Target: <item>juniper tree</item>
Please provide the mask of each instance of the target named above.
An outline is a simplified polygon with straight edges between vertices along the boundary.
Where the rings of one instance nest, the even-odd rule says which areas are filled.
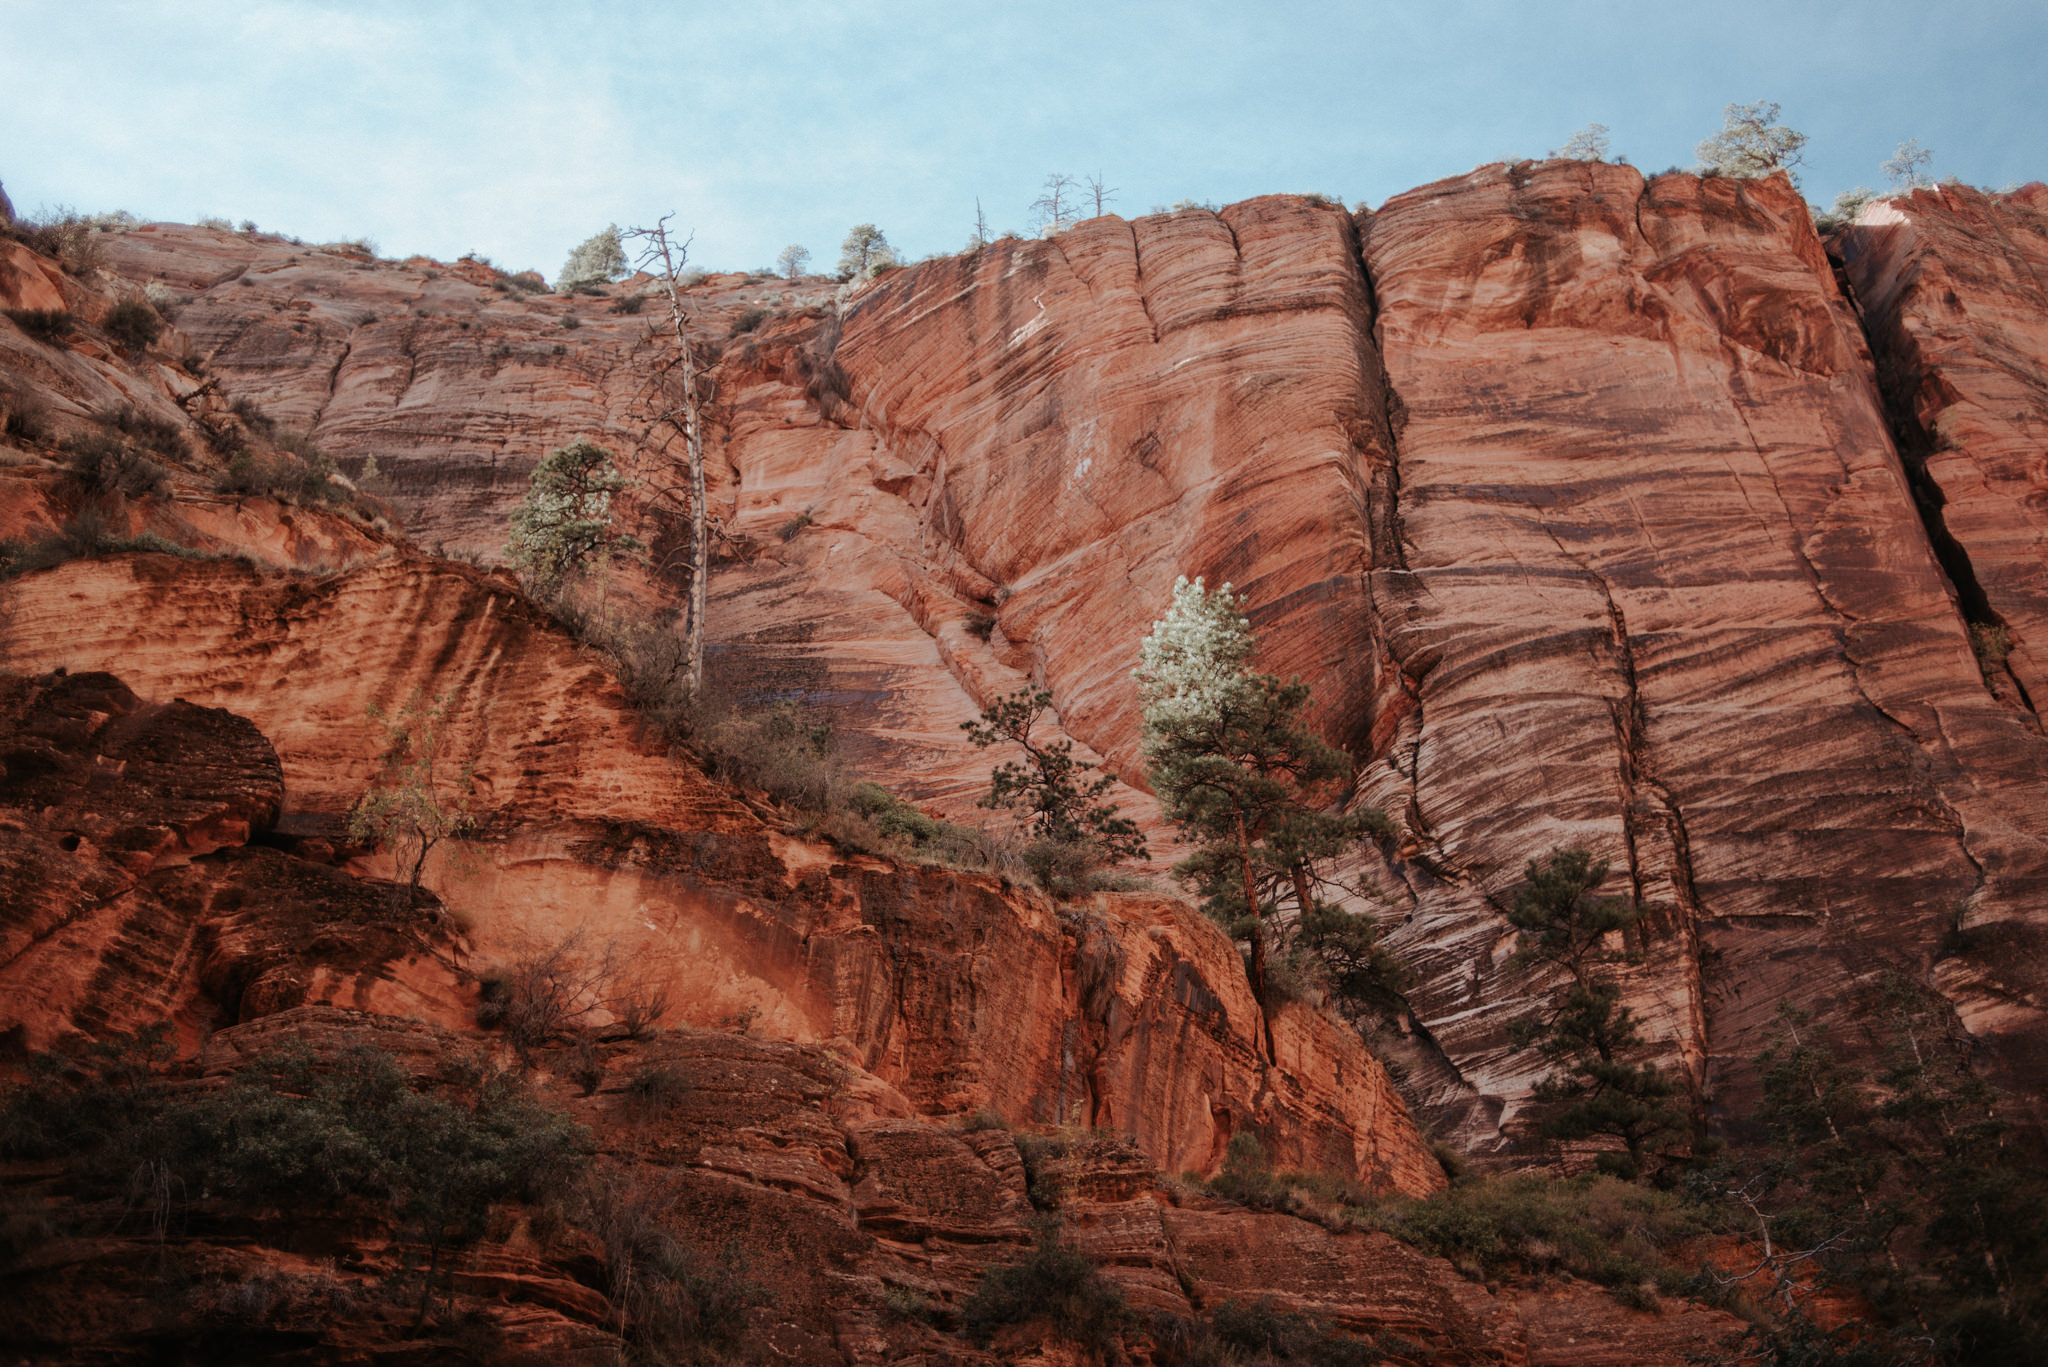
[[[1656,1065],[1631,1063],[1624,1057],[1644,1044],[1637,1024],[1606,968],[1620,957],[1606,945],[1607,937],[1636,925],[1642,909],[1628,898],[1595,896],[1609,866],[1582,849],[1554,850],[1546,861],[1530,860],[1507,920],[1520,932],[1516,961],[1548,965],[1569,975],[1570,987],[1550,1013],[1523,1027],[1516,1036],[1521,1044],[1536,1043],[1560,1068],[1536,1086],[1539,1101],[1562,1104],[1543,1126],[1547,1137],[1568,1140],[1608,1137],[1622,1142],[1624,1153],[1601,1152],[1596,1161],[1601,1170],[1633,1180],[1653,1157],[1681,1145],[1687,1134],[1687,1117],[1673,1100],[1682,1092],[1678,1082]]]
[[[527,494],[513,516],[511,533],[506,548],[508,560],[538,598],[553,598],[580,572],[613,556],[634,554],[642,548],[640,541],[613,528],[613,499],[628,487],[628,480],[616,469],[611,451],[581,440],[548,454],[533,471]]]
[[[898,262],[898,255],[888,242],[883,232],[871,222],[853,226],[842,246],[839,269],[842,279],[863,280]]]
[[[800,278],[811,257],[810,251],[800,244],[789,244],[778,254],[777,265],[782,275],[793,281]]]
[[[618,227],[613,223],[572,249],[558,277],[556,290],[565,293],[581,286],[602,284],[623,276],[628,268]]]
[[[1297,946],[1321,962],[1341,992],[1360,996],[1397,989],[1398,970],[1378,944],[1374,920],[1324,902],[1320,868],[1359,839],[1390,830],[1383,814],[1370,810],[1347,814],[1328,812],[1351,770],[1346,756],[1314,734],[1302,717],[1311,694],[1307,684],[1249,670],[1256,643],[1230,584],[1212,593],[1182,577],[1175,585],[1173,603],[1141,646],[1140,699],[1144,714],[1143,746],[1150,780],[1165,813],[1195,850],[1174,872],[1203,898],[1202,909],[1250,945],[1248,976],[1262,1004],[1268,999],[1268,924],[1292,908]]]
[[[1750,104],[1732,103],[1725,107],[1723,129],[1697,145],[1696,152],[1703,167],[1718,174],[1739,177],[1759,177],[1784,169],[1797,185],[1797,177],[1791,170],[1800,164],[1806,135],[1779,125],[1780,105],[1768,100]]]

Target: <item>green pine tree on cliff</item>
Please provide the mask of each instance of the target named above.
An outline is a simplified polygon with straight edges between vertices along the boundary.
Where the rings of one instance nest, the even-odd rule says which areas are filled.
[[[1516,961],[1548,965],[1569,975],[1571,987],[1550,1013],[1518,1031],[1519,1044],[1536,1044],[1559,1068],[1536,1086],[1539,1101],[1561,1104],[1544,1125],[1545,1136],[1568,1141],[1602,1138],[1620,1141],[1623,1152],[1601,1152],[1596,1161],[1601,1170],[1630,1180],[1641,1175],[1652,1160],[1682,1147],[1690,1132],[1678,1082],[1655,1064],[1627,1061],[1644,1043],[1631,1009],[1621,1003],[1620,988],[1601,970],[1621,957],[1607,946],[1608,937],[1636,925],[1643,910],[1629,899],[1594,895],[1609,867],[1581,848],[1553,851],[1546,861],[1530,860],[1508,918],[1520,933]]]
[[[1228,584],[1212,593],[1183,577],[1175,586],[1173,604],[1141,646],[1140,698],[1144,714],[1143,746],[1151,784],[1164,810],[1195,850],[1175,872],[1203,897],[1203,909],[1249,946],[1248,971],[1255,994],[1269,1004],[1269,951],[1283,920],[1291,920],[1297,950],[1319,963],[1339,996],[1354,1000],[1398,991],[1405,975],[1378,942],[1374,918],[1326,903],[1319,868],[1362,838],[1391,830],[1384,814],[1369,809],[1349,814],[1328,812],[1350,774],[1349,758],[1316,735],[1302,719],[1311,691],[1301,680],[1284,681],[1248,668],[1256,645],[1240,602]]]

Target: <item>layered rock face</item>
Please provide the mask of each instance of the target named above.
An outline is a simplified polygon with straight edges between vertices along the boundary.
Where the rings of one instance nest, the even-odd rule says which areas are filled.
[[[389,742],[367,708],[399,709],[410,696],[451,701],[445,765],[466,772],[485,838],[430,868],[428,883],[464,923],[478,963],[512,964],[565,943],[591,960],[610,955],[693,1026],[744,1016],[784,1039],[833,1042],[927,1112],[989,1107],[1019,1119],[1100,1126],[1131,1136],[1161,1169],[1213,1171],[1234,1131],[1251,1127],[1267,1137],[1276,1159],[1419,1193],[1441,1185],[1441,1171],[1381,1067],[1351,1034],[1317,1012],[1293,1007],[1274,1021],[1274,1061],[1260,1048],[1260,1015],[1222,932],[1182,904],[1154,898],[1108,898],[1094,916],[1065,920],[989,877],[834,856],[780,836],[725,791],[643,738],[614,681],[497,578],[455,563],[385,560],[323,581],[266,574],[246,564],[135,556],[67,565],[16,581],[0,651],[33,670],[118,668],[148,694],[236,709],[275,743],[285,832],[346,849],[339,821],[377,772]],[[63,1029],[65,1016],[19,1001],[11,1014],[43,1040]],[[390,874],[389,855],[353,867]]]
[[[1945,186],[1874,204],[1836,240],[1866,316],[1900,446],[1938,551],[1949,567],[1963,612],[1972,622],[1987,687],[2007,705],[2014,723],[2037,732],[2037,709],[2048,682],[2042,655],[2048,636],[2048,519],[2042,512],[2042,432],[2048,428],[2048,189],[2036,183],[2002,196]],[[1971,952],[1944,960],[1936,969],[1946,991],[1963,1005],[1970,1028],[2025,1053],[2009,1060],[2013,1074],[2038,1077],[2048,1058],[2030,1020],[2048,1001],[2037,888],[2014,881],[2032,872],[2030,854],[2041,832],[2030,804],[2007,817],[2015,830],[1980,854],[1987,891],[1960,907],[1954,931]],[[2000,776],[1999,791],[2037,790],[2043,773],[2034,748],[2008,754],[1986,745],[1977,762]]]
[[[1138,220],[1096,219],[1059,236],[908,268],[725,340],[716,369],[712,511],[726,533],[712,582],[714,671],[745,696],[799,696],[830,708],[869,768],[898,791],[966,815],[990,763],[957,734],[981,703],[1030,679],[1053,690],[1063,733],[1136,784],[1135,649],[1179,573],[1244,589],[1267,669],[1310,681],[1322,727],[1361,762],[1358,801],[1385,806],[1407,831],[1397,857],[1368,868],[1391,896],[1397,943],[1420,970],[1413,1037],[1397,1044],[1410,1093],[1478,1148],[1511,1136],[1541,1059],[1510,1048],[1507,1027],[1557,986],[1507,968],[1506,904],[1528,858],[1580,844],[1611,860],[1610,887],[1651,907],[1629,1003],[1702,1100],[1744,1109],[1749,1071],[1785,999],[1845,1022],[1889,973],[1939,984],[2006,1083],[2031,1085],[2042,1024],[2029,962],[2048,830],[2026,642],[2029,518],[1991,505],[2026,506],[2024,475],[1974,475],[2021,459],[2040,348],[2033,199],[1921,195],[1858,226],[1843,243],[1885,364],[1879,369],[1798,197],[1784,182],[1642,177],[1626,167],[1557,163],[1488,168],[1398,197],[1365,221],[1292,197]],[[519,494],[478,432],[507,413],[626,436],[646,343],[605,342],[602,384],[550,351],[498,369],[454,358],[510,304],[482,306],[472,327],[410,315],[405,334],[443,336],[440,389],[419,387],[404,345],[347,347],[348,422],[321,406],[330,373],[269,352],[258,290],[186,267],[196,231],[164,228],[147,266],[200,293],[184,315],[249,386],[267,386],[338,450],[437,461],[468,492],[419,498],[484,548]],[[356,291],[452,289],[445,268],[329,266],[292,297],[344,318]],[[1918,395],[1915,421],[1960,434],[1930,457],[1894,446],[1886,396]],[[1980,674],[1967,626],[1990,610],[2016,642],[2009,670]],[[754,286],[715,278],[694,295],[712,335]],[[456,413],[473,437],[436,447],[405,413]],[[1944,530],[1927,531],[1924,467],[1948,500]],[[631,317],[576,329],[571,348],[630,330]],[[1141,789],[1120,797],[1172,854]],[[1944,568],[1975,563],[1988,610]],[[565,306],[519,303],[529,331]]]
[[[1231,1300],[1307,1315],[1351,1333],[1398,1335],[1401,1361],[1441,1365],[1595,1362],[1667,1367],[1732,1353],[1743,1323],[1727,1313],[1673,1304],[1656,1311],[1626,1310],[1595,1289],[1565,1281],[1540,1292],[1489,1291],[1385,1236],[1245,1210],[1161,1181],[1131,1145],[1101,1136],[1026,1156],[1007,1130],[936,1125],[916,1118],[903,1098],[822,1048],[714,1030],[679,1030],[654,1043],[598,1045],[581,1085],[538,1071],[540,1097],[598,1137],[600,1182],[676,1231],[706,1290],[739,1298],[740,1340],[783,1361],[818,1364],[1073,1362],[1083,1360],[1047,1321],[1007,1327],[981,1352],[960,1337],[960,1306],[991,1268],[1016,1259],[1032,1238],[1032,1186],[1058,1189],[1065,1234],[1137,1311],[1124,1341],[1137,1361],[1170,1361],[1161,1329]],[[462,1337],[412,1324],[412,1308],[376,1291],[404,1262],[387,1220],[362,1204],[310,1209],[290,1226],[213,1197],[158,1241],[146,1228],[57,1241],[16,1263],[0,1293],[0,1343],[39,1362],[85,1364],[179,1343],[286,1344],[305,1361],[354,1362],[401,1353],[466,1360],[603,1364],[620,1349],[601,1245],[582,1230],[549,1230],[538,1207],[517,1207],[461,1261],[446,1292]],[[430,1079],[473,1041],[427,1024],[314,1004],[218,1031],[208,1042],[190,1085],[201,1088],[282,1047],[299,1049],[322,1065],[352,1046],[380,1048],[415,1078]],[[188,1285],[183,1294],[149,1296],[164,1256],[175,1257]]]
[[[1427,850],[1404,945],[1424,961],[1432,1029],[1468,1076],[1498,1067],[1497,1003],[1519,989],[1490,970],[1501,937],[1497,906],[1527,858],[1567,844],[1599,850],[1654,913],[1636,1003],[1711,1094],[1724,1092],[1766,1042],[1779,1001],[1838,1007],[1887,971],[1925,979],[1960,915],[2031,916],[2048,854],[2039,728],[1989,693],[1887,432],[1866,349],[1796,196],[1785,183],[1641,178],[1624,167],[1491,168],[1394,199],[1373,220],[1367,249],[1389,382],[1398,400],[1398,462],[1386,488],[1372,607],[1409,703],[1367,792],[1406,816]],[[1980,992],[1957,1000],[1966,1017],[1991,1005]]]

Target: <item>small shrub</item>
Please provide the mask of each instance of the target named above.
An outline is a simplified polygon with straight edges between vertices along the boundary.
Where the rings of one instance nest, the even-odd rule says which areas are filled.
[[[59,206],[26,222],[14,224],[14,235],[33,250],[57,260],[71,274],[84,275],[105,265],[106,256],[104,246],[97,241],[92,220],[65,206]]]
[[[578,1040],[570,1051],[567,1067],[568,1074],[577,1084],[582,1095],[587,1097],[593,1095],[601,1085],[605,1074],[603,1062],[593,1041],[586,1038]]]
[[[615,1328],[637,1352],[624,1360],[657,1363],[705,1361],[699,1350],[708,1350],[711,1361],[722,1361],[748,1344],[750,1309],[773,1301],[770,1292],[750,1280],[743,1257],[732,1243],[714,1260],[685,1247],[668,1229],[662,1217],[677,1199],[673,1179],[652,1176],[621,1164],[604,1164],[584,1184],[582,1220],[602,1241]]]
[[[1050,1170],[1050,1161],[1067,1157],[1072,1148],[1063,1137],[1016,1131],[1013,1137],[1025,1171],[1027,1196],[1034,1208],[1042,1212],[1052,1212],[1060,1206],[1066,1196],[1066,1183],[1064,1177]]]
[[[6,314],[28,337],[51,346],[61,343],[73,330],[74,316],[67,310],[7,309]]]
[[[563,317],[561,321],[562,327],[566,329],[573,329],[580,328],[581,322],[580,318],[573,314],[568,314]]]
[[[694,1085],[685,1072],[672,1062],[654,1061],[643,1064],[630,1077],[624,1091],[630,1102],[644,1109],[667,1110],[683,1101],[693,1089]]]
[[[1232,1298],[1216,1308],[1211,1318],[1210,1331],[1222,1347],[1254,1356],[1249,1360],[1260,1362],[1302,1362],[1324,1367],[1369,1367],[1386,1359],[1390,1348],[1376,1339],[1361,1340],[1334,1333],[1305,1315],[1280,1311],[1268,1296],[1247,1304]]]
[[[890,1286],[884,1289],[882,1307],[885,1318],[893,1321],[937,1325],[942,1317],[940,1311],[929,1299],[914,1289]]]
[[[1972,646],[1982,671],[1988,675],[2004,668],[2012,647],[2011,639],[2007,628],[2001,623],[1979,623],[1970,623],[1969,632]]]
[[[1251,1131],[1238,1131],[1229,1141],[1222,1166],[1217,1175],[1205,1184],[1211,1193],[1255,1209],[1284,1211],[1292,1209],[1288,1182],[1273,1173],[1262,1143]]]
[[[965,621],[965,625],[970,634],[985,642],[991,640],[997,621],[996,615],[979,609],[968,612]]]
[[[814,517],[809,509],[788,519],[778,528],[778,537],[785,543],[791,542],[805,529],[814,524]]]
[[[230,405],[231,412],[252,432],[267,436],[275,434],[277,424],[254,401],[246,397],[237,397]]]
[[[1565,1271],[1640,1301],[1645,1285],[1675,1292],[1684,1278],[1671,1257],[1681,1243],[1712,1231],[1705,1213],[1675,1195],[1603,1175],[1561,1179],[1537,1175],[1514,1175],[1461,1182],[1424,1200],[1392,1199],[1353,1210],[1354,1222],[1378,1228],[1412,1245],[1447,1259],[1469,1275],[1491,1281],[1519,1272],[1541,1274]]]
[[[1077,1248],[1060,1238],[1056,1224],[1043,1225],[1031,1251],[1019,1261],[989,1270],[961,1309],[966,1332],[978,1345],[986,1345],[1001,1327],[1035,1321],[1045,1323],[1056,1337],[1105,1355],[1120,1352],[1122,1333],[1131,1320],[1122,1295]]]
[[[149,415],[130,404],[98,414],[96,420],[104,427],[120,433],[148,451],[169,460],[184,460],[188,453],[185,437],[176,423]]]
[[[755,307],[745,310],[734,319],[729,331],[729,336],[736,336],[755,331],[770,315],[767,309]]]
[[[0,434],[28,442],[43,442],[50,436],[47,407],[38,394],[0,380]]]
[[[163,321],[147,303],[137,299],[127,299],[113,305],[102,321],[101,328],[115,343],[131,353],[141,351],[154,344],[162,333]]]
[[[159,493],[165,487],[167,476],[164,468],[116,437],[102,432],[67,440],[62,447],[68,453],[67,474],[70,482],[87,496],[142,497]]]
[[[609,311],[614,314],[627,315],[636,315],[642,311],[646,302],[646,295],[635,294],[618,298],[612,304]]]

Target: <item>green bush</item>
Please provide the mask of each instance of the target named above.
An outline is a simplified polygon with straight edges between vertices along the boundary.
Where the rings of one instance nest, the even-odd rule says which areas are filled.
[[[1680,1245],[1717,1229],[1713,1213],[1676,1195],[1602,1175],[1563,1179],[1526,1174],[1459,1182],[1425,1200],[1393,1198],[1350,1212],[1354,1222],[1375,1228],[1452,1262],[1468,1275],[1492,1282],[1516,1273],[1540,1274],[1566,1272],[1614,1290],[1625,1300],[1639,1303],[1657,1291],[1677,1292],[1686,1277],[1675,1259]]]
[[[1391,1353],[1409,1345],[1387,1343],[1377,1338],[1363,1340],[1338,1334],[1304,1315],[1279,1310],[1268,1296],[1248,1304],[1232,1298],[1216,1308],[1210,1319],[1210,1333],[1222,1347],[1250,1356],[1252,1362],[1302,1362],[1324,1367],[1364,1367],[1384,1361]]]
[[[176,423],[153,416],[131,405],[124,405],[96,414],[96,421],[109,430],[117,432],[144,449],[164,459],[175,461],[186,458],[188,451],[184,435]]]
[[[754,331],[771,316],[768,309],[755,307],[746,309],[736,316],[729,330],[729,336],[737,336]]]
[[[7,309],[6,314],[22,332],[35,340],[55,346],[71,333],[74,321],[73,315],[67,310]]]
[[[123,349],[130,352],[140,352],[156,342],[161,334],[164,322],[147,303],[138,299],[127,299],[112,305],[101,324],[102,330]]]
[[[485,1063],[452,1063],[433,1083],[412,1082],[391,1056],[369,1046],[351,1046],[321,1067],[303,1050],[266,1055],[215,1089],[185,1085],[173,1077],[162,1029],[114,1037],[71,1054],[38,1056],[0,1114],[0,1154],[67,1158],[66,1181],[88,1199],[123,1198],[140,1173],[148,1173],[165,1209],[176,1199],[207,1199],[305,1210],[361,1198],[385,1205],[404,1239],[427,1253],[423,1310],[448,1253],[483,1237],[493,1205],[512,1200],[539,1200],[576,1179],[590,1144],[584,1128],[537,1103],[518,1079]]]
[[[50,568],[75,560],[126,552],[145,552],[167,554],[195,560],[219,558],[213,553],[180,545],[148,531],[132,537],[115,535],[104,517],[95,509],[87,506],[58,527],[29,541],[0,540],[0,580]]]
[[[302,433],[284,433],[276,438],[276,451],[266,454],[244,450],[231,458],[225,471],[215,480],[216,491],[230,495],[271,497],[290,504],[343,506],[355,501],[352,492],[338,480],[338,469],[319,446]]]
[[[1060,1237],[1056,1225],[1045,1224],[1031,1250],[1021,1260],[989,1270],[961,1309],[966,1332],[977,1344],[986,1345],[1001,1327],[1035,1321],[1045,1323],[1056,1337],[1106,1355],[1120,1350],[1122,1333],[1131,1319],[1121,1292],[1105,1278],[1088,1258]]]
[[[106,257],[104,248],[96,238],[94,221],[65,206],[59,206],[25,221],[18,221],[8,227],[9,233],[36,252],[58,260],[67,271],[75,275],[83,275],[104,265]]]

